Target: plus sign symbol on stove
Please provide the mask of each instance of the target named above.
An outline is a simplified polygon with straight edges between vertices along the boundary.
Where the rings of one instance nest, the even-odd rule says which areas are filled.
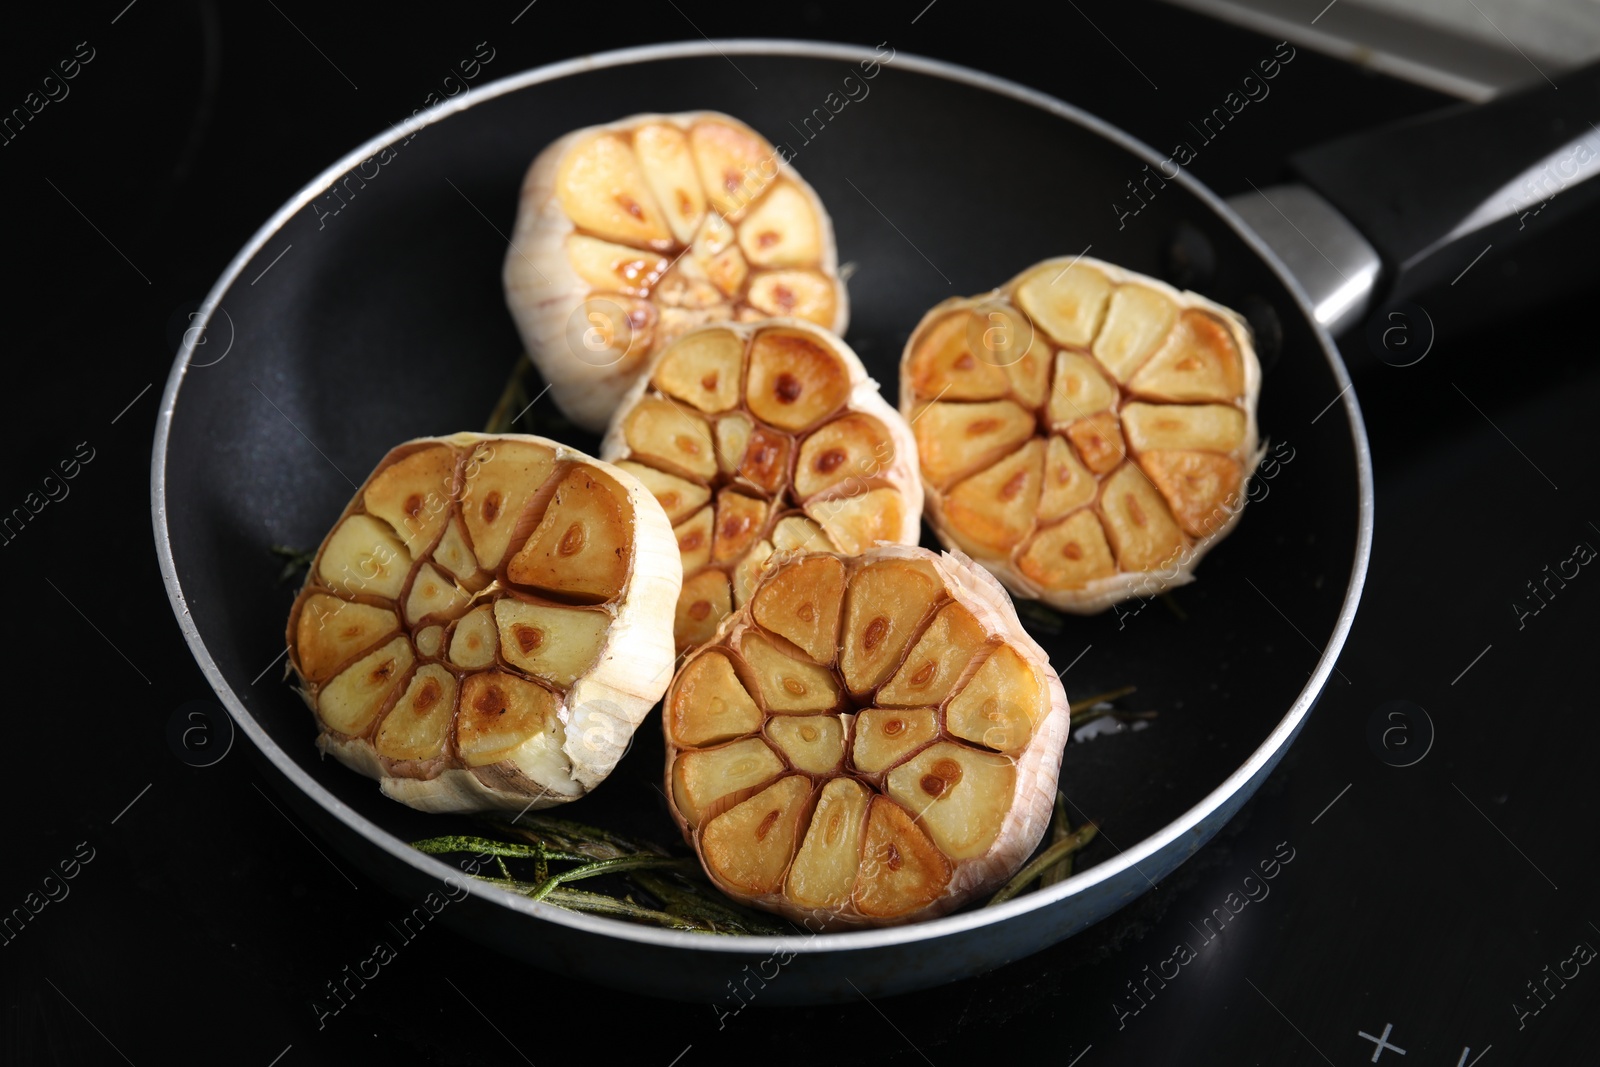
[[[1371,1062],[1376,1063],[1384,1051],[1391,1050],[1402,1056],[1406,1054],[1404,1049],[1387,1041],[1392,1031],[1392,1024],[1386,1023],[1380,1038],[1358,1030],[1358,1036],[1364,1039],[1376,1043],[1371,1058]]]

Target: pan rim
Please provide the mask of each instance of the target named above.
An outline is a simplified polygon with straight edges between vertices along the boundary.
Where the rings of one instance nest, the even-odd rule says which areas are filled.
[[[585,933],[657,947],[740,955],[783,951],[807,954],[878,949],[956,935],[1011,920],[1083,892],[1150,859],[1215,814],[1257,774],[1274,764],[1301,726],[1331,674],[1351,628],[1367,574],[1373,533],[1374,493],[1370,449],[1363,418],[1347,368],[1300,286],[1268,246],[1210,189],[1181,168],[1175,179],[1235,232],[1280,279],[1310,326],[1339,386],[1357,463],[1358,502],[1355,556],[1347,589],[1332,631],[1307,682],[1281,720],[1248,758],[1191,808],[1129,849],[1057,884],[1002,904],[901,926],[833,933],[712,938],[692,932],[658,929],[559,908],[469,878],[459,883],[482,901]],[[596,53],[525,70],[468,91],[390,128],[334,161],[276,211],[230,261],[195,314],[201,328],[187,330],[161,396],[152,450],[151,504],[158,563],[172,609],[193,658],[237,725],[289,782],[350,829],[417,872],[443,882],[462,873],[453,865],[418,851],[344,803],[313,778],[256,721],[221,672],[194,623],[178,577],[166,515],[166,459],[176,402],[199,336],[244,268],[282,227],[351,168],[399,140],[477,104],[535,85],[594,70],[662,60],[734,55],[772,55],[882,63],[881,54],[863,45],[793,39],[740,38],[653,44]],[[1154,166],[1166,158],[1118,127],[1046,93],[951,62],[896,51],[893,66],[1007,96],[1082,127]]]

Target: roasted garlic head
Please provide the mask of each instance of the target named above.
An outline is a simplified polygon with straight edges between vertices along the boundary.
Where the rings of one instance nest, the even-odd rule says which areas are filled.
[[[832,225],[820,199],[771,144],[739,120],[711,111],[667,115],[645,114],[575,131],[555,141],[536,158],[525,178],[515,228],[504,264],[506,297],[530,357],[549,383],[552,397],[571,421],[589,430],[603,430],[620,400],[654,353],[694,326],[721,321],[745,321],[772,316],[798,317],[842,334],[848,322],[847,294],[838,274]]]
[[[578,798],[601,783],[625,751],[634,730],[667,688],[673,663],[672,620],[681,574],[671,527],[652,495],[629,474],[549,440],[531,436],[464,434],[410,441],[391,450],[361,487],[317,553],[288,621],[289,658],[320,729],[319,748],[379,782],[384,794],[423,811],[546,808]]]
[[[735,899],[815,924],[893,924],[933,917],[996,888],[1019,869],[1038,843],[1050,817],[1069,719],[1067,698],[1042,649],[1025,633],[1003,588],[965,557],[906,546],[882,546],[855,556],[800,552],[767,566],[745,606],[724,621],[712,643],[696,651],[679,670],[665,699],[666,782],[672,813],[714,883]]]
[[[1261,373],[1248,328],[1238,314],[1198,296],[1099,261],[1080,257],[1045,260],[985,296],[946,300],[927,313],[909,339],[902,358],[900,407],[915,429],[929,520],[944,545],[963,549],[1018,594],[1073,613],[1094,613],[1131,596],[1146,597],[1189,581],[1200,558],[1232,529],[1244,505],[1246,485],[1260,458],[1256,413]]]
[[[680,650],[709,639],[724,616],[745,602],[764,561],[775,552],[802,550],[862,551],[881,541],[914,545],[919,538],[922,496],[911,433],[845,342],[817,326],[797,320],[770,320],[760,323],[707,326],[684,335],[663,350],[625,398],[602,445],[602,456],[636,477],[654,493],[673,524],[685,576],[677,610],[676,637]]]

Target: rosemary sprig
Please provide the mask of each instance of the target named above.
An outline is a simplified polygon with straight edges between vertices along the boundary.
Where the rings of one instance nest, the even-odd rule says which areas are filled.
[[[992,907],[1010,900],[1018,895],[1045,872],[1064,858],[1068,857],[1088,844],[1098,834],[1098,826],[1091,822],[1051,845],[1041,853],[989,900],[985,907]]]
[[[412,844],[429,854],[472,853],[495,857],[500,876],[476,875],[478,879],[548,904],[673,928],[719,934],[791,934],[794,929],[726,901],[704,877],[693,858],[672,856],[653,844],[572,821],[527,813],[514,820],[487,815],[479,819],[492,833],[522,839],[509,842],[498,836],[460,834],[424,839]],[[661,904],[659,908],[622,896],[572,889],[565,883],[613,875]],[[519,877],[505,861],[533,864],[533,877]],[[563,869],[551,870],[551,864],[563,865]]]
[[[1070,719],[1071,727],[1080,727],[1101,718],[1112,717],[1121,723],[1158,718],[1158,713],[1153,711],[1136,712],[1117,709],[1111,706],[1113,702],[1136,691],[1137,686],[1125,686],[1079,700],[1070,701],[1072,708]]]
[[[1050,834],[1051,845],[1056,844],[1068,838],[1073,833],[1066,810],[1065,794],[1058,790],[1055,802],[1055,809]],[[1071,876],[1073,863],[1070,852],[1056,864],[1041,873],[1038,887],[1042,889],[1066,879]]]
[[[486,424],[484,432],[491,434],[514,432],[539,434],[564,439],[574,428],[552,403],[543,405],[536,418],[534,414],[534,403],[542,397],[546,386],[528,358],[520,355],[516,360],[505,386]]]
[[[286,561],[279,577],[279,584],[288,584],[300,570],[309,567],[316,555],[316,550],[306,550],[284,545],[271,545],[270,551]]]

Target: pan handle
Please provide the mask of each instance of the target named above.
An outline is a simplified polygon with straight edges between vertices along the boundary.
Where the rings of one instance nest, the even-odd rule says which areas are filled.
[[[1229,201],[1286,261],[1311,298],[1319,318],[1334,334],[1357,323],[1372,303],[1391,304],[1457,278],[1491,249],[1500,254],[1573,228],[1573,218],[1600,200],[1600,65],[1595,63],[1478,105],[1459,105],[1333,141],[1293,156],[1289,164],[1300,182],[1240,194]],[[1523,285],[1495,296],[1495,311],[1503,315],[1542,296],[1537,286]]]

